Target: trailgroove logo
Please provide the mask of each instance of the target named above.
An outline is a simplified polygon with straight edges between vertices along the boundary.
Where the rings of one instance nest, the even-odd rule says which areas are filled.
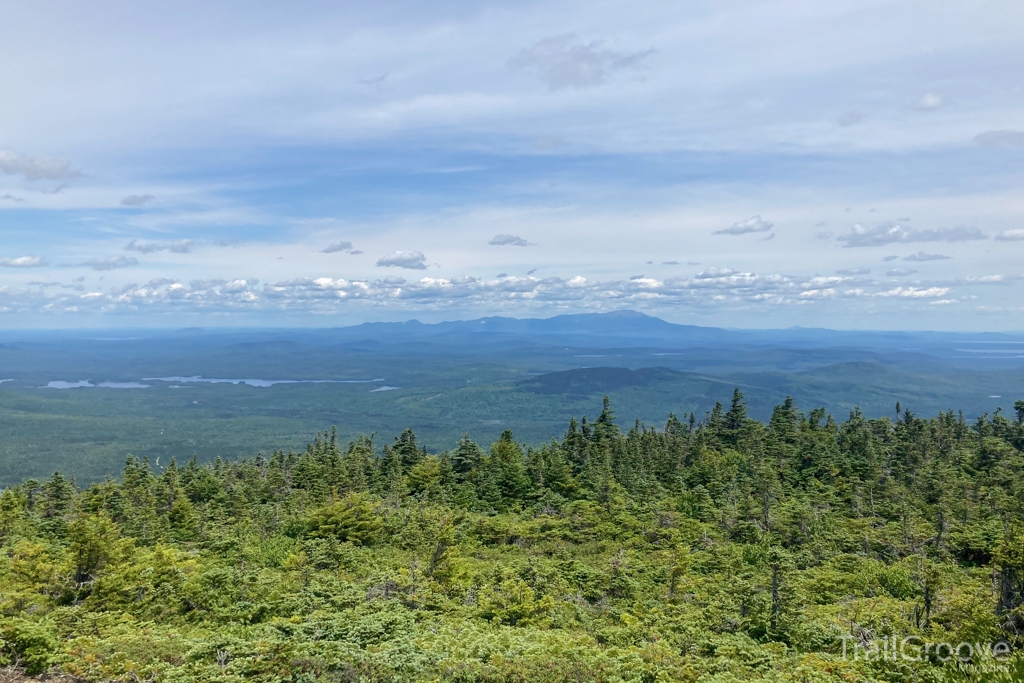
[[[906,661],[930,661],[947,662],[955,660],[961,664],[979,665],[988,662],[1003,662],[1009,655],[1012,649],[1007,641],[991,643],[974,643],[962,642],[957,644],[927,641],[918,636],[908,636],[901,639],[896,635],[883,638],[866,640],[851,635],[841,636],[842,644],[842,656],[844,660],[863,661],[887,661],[891,662]]]

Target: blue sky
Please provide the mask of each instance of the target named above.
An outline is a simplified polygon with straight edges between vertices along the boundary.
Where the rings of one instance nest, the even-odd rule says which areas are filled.
[[[243,325],[338,325],[370,320],[463,318],[491,314],[526,316],[632,308],[680,322],[726,326],[1024,330],[1024,10],[1017,2],[786,2],[248,3],[54,2],[35,0],[0,4],[0,94],[0,325],[7,327]]]

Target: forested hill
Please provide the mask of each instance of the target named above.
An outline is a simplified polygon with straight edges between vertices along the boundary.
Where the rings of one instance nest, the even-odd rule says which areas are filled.
[[[4,489],[0,500],[0,664],[32,675],[52,670],[89,681],[632,681],[639,682],[1024,680],[1024,414],[1024,400],[1010,417],[999,413],[970,422],[951,412],[925,419],[896,408],[892,418],[867,419],[856,410],[841,424],[819,409],[803,415],[790,400],[777,407],[766,424],[748,418],[738,390],[730,408],[719,407],[702,419],[670,417],[664,427],[619,427],[607,401],[596,420],[571,421],[563,437],[540,447],[525,447],[508,430],[486,450],[465,436],[447,453],[428,454],[410,430],[379,449],[371,435],[342,445],[331,432],[318,435],[304,452],[279,452],[236,461],[174,463],[159,469],[130,456],[121,477],[81,490],[61,475]],[[943,646],[972,645],[952,659]],[[895,657],[891,643],[911,643]]]

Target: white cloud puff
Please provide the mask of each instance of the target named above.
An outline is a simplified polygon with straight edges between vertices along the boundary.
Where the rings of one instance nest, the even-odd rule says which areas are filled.
[[[506,246],[519,246],[521,247],[532,246],[532,244],[526,240],[518,236],[510,234],[497,234],[487,243],[491,245]]]
[[[1017,241],[1024,240],[1024,229],[1012,229],[1008,230],[1005,230],[996,235],[995,239],[1002,241]]]
[[[940,260],[948,260],[950,257],[940,254],[930,254],[923,251],[903,257],[902,261],[913,262],[926,262]]]
[[[354,253],[352,242],[346,241],[340,241],[331,244],[321,250],[324,253],[330,253],[345,252]]]
[[[380,258],[375,264],[379,267],[396,267],[408,269],[421,270],[426,269],[425,258],[424,254],[418,251],[403,251],[394,252],[386,256]]]
[[[745,220],[735,223],[730,227],[716,231],[712,234],[721,235],[741,235],[745,234],[767,232],[771,230],[774,226],[773,222],[763,220],[760,215],[755,215]]]
[[[30,181],[41,180],[59,180],[77,177],[81,174],[72,169],[66,160],[55,158],[40,158],[16,154],[10,151],[0,150],[0,171],[8,175],[18,175]]]
[[[951,290],[947,287],[932,287],[928,288],[906,287],[901,287],[903,286],[877,293],[876,296],[881,297],[925,298],[935,298],[942,297]]]
[[[694,277],[697,279],[717,279],[729,277],[737,274],[739,272],[732,269],[716,267],[710,267]]]
[[[870,227],[855,223],[848,234],[837,237],[837,241],[841,242],[846,247],[869,247],[893,244],[921,242],[959,242],[988,239],[983,231],[973,227],[956,227],[933,229],[915,229],[906,227],[897,223],[887,222]]]
[[[46,265],[45,260],[40,257],[28,256],[9,258],[0,259],[0,267],[17,268],[27,268],[42,267]]]

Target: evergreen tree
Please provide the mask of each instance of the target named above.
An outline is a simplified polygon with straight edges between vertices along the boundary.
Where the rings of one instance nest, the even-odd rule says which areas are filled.
[[[620,432],[618,427],[615,423],[615,418],[614,413],[611,408],[610,399],[606,394],[603,398],[603,404],[602,411],[594,425],[593,438],[596,443],[600,445],[611,442],[619,436]]]
[[[470,438],[467,433],[463,433],[454,450],[450,455],[453,470],[456,477],[457,481],[465,481],[469,476],[471,472],[479,467],[483,454],[482,449],[474,442]]]
[[[61,516],[69,511],[73,503],[76,492],[74,484],[56,471],[53,476],[41,486],[41,496],[40,501],[43,517],[50,518]]]
[[[344,459],[345,480],[348,489],[357,492],[364,492],[375,488],[377,478],[376,459],[371,435],[370,437],[362,437],[350,443]]]
[[[392,451],[396,455],[403,473],[407,472],[424,458],[426,454],[418,447],[415,434],[412,429],[405,429],[395,441],[392,447]]]
[[[585,465],[588,453],[587,447],[588,443],[587,435],[582,432],[574,416],[570,420],[568,429],[565,434],[561,446],[562,450],[565,454],[574,474],[581,472]]]
[[[732,399],[730,409],[725,415],[722,427],[722,437],[725,442],[733,445],[737,444],[744,428],[747,422],[747,409],[746,404],[743,400],[743,395],[738,388],[735,388]]]
[[[530,489],[530,480],[527,474],[523,453],[519,445],[514,441],[511,430],[505,430],[498,441],[492,445],[489,458],[487,464],[490,469],[503,501],[508,504],[524,500]]]

